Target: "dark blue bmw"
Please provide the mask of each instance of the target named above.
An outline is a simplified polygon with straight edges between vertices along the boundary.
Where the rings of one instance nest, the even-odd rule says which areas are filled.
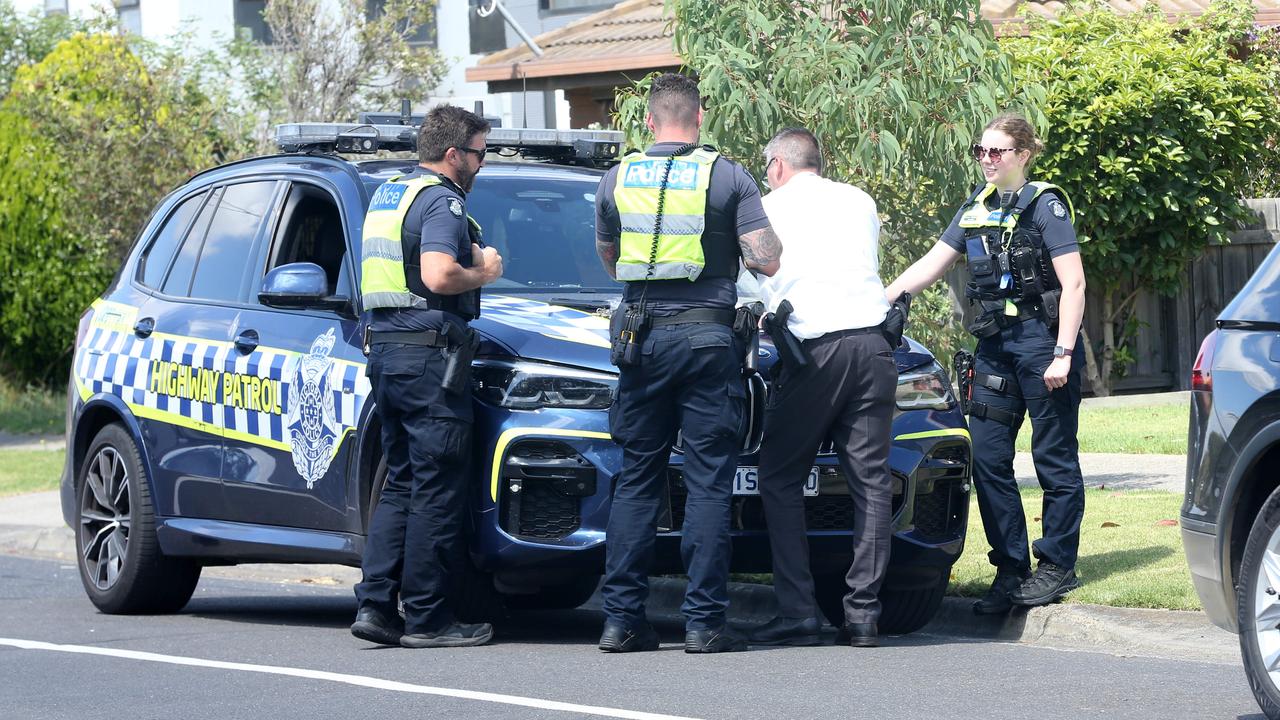
[[[204,566],[261,562],[338,563],[359,566],[368,519],[386,473],[359,340],[359,246],[365,207],[378,184],[413,167],[410,160],[349,160],[331,151],[369,150],[358,133],[336,143],[281,142],[291,152],[232,163],[200,174],[161,201],[111,285],[80,320],[68,395],[68,461],[62,483],[63,516],[76,533],[80,572],[89,598],[106,613],[170,612],[185,606]],[[503,602],[530,607],[574,607],[589,598],[603,570],[606,518],[622,453],[610,439],[607,414],[617,377],[608,361],[607,310],[621,290],[604,272],[594,252],[594,194],[602,171],[584,145],[618,141],[612,134],[496,130],[489,143],[525,158],[485,165],[467,206],[505,260],[506,275],[485,291],[481,317],[472,324],[484,339],[474,367],[475,415],[469,607],[486,614]],[[936,613],[964,540],[970,489],[970,440],[946,374],[927,350],[909,339],[897,351],[899,385],[892,454],[894,537],[881,626],[887,632],[911,632]],[[814,570],[824,612],[838,620],[851,544],[851,500],[836,460],[824,446],[804,488]],[[760,375],[749,380],[754,418],[736,476],[733,505],[734,571],[769,572],[770,559],[756,480],[754,451],[774,353],[766,338],[760,346]],[[655,572],[681,573],[678,548],[683,516],[682,458],[678,442],[672,448]]]

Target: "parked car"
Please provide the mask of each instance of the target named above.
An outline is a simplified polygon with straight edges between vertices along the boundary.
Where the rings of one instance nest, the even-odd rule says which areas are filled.
[[[379,431],[359,342],[361,228],[369,198],[381,183],[414,167],[410,159],[347,160],[333,151],[412,150],[413,128],[297,125],[281,128],[282,154],[227,164],[196,176],[162,200],[111,285],[80,320],[68,395],[66,469],[62,482],[62,513],[76,532],[80,571],[88,595],[101,610],[113,613],[178,611],[190,598],[203,566],[255,562],[341,563],[358,567],[369,517],[385,478]],[[621,288],[605,274],[594,252],[594,197],[603,168],[616,155],[617,134],[497,130],[490,135],[491,150],[524,158],[486,164],[467,206],[505,260],[505,276],[485,289],[481,317],[472,324],[484,339],[474,365],[475,435],[468,611],[488,615],[497,601],[540,607],[574,607],[589,598],[603,570],[606,518],[622,452],[610,439],[607,418],[618,377],[609,360],[606,310]],[[927,350],[909,339],[895,353],[900,375],[891,464],[894,478],[892,567],[883,592],[885,631],[909,633],[934,616],[964,542],[970,489],[970,441],[946,374]],[[839,620],[844,571],[850,560],[851,500],[836,460],[825,446],[804,490],[821,605]],[[733,499],[733,570],[767,573],[770,561],[754,466],[768,373],[776,355],[766,339],[759,350],[761,374],[748,378],[752,407]],[[682,455],[677,441],[672,451],[659,534],[657,573],[681,573],[679,546],[683,515]]]
[[[1255,696],[1268,718],[1280,718],[1280,541],[1280,247],[1271,252],[1246,285],[1217,318],[1216,328],[1204,339],[1193,369],[1186,494],[1181,513],[1182,536],[1193,581],[1208,617],[1220,627],[1239,634],[1244,665]]]

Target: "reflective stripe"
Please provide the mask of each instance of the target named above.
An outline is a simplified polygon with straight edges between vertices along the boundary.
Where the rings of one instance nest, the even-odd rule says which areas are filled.
[[[713,150],[699,148],[688,154],[673,158],[635,154],[624,158],[619,168],[614,197],[620,216],[621,231],[617,276],[620,281],[638,281],[646,279],[698,279],[705,265],[705,257],[701,241],[705,228],[706,203],[713,165],[719,154]],[[651,254],[654,259],[653,273],[648,273]],[[658,211],[660,195],[663,213],[659,220]],[[660,192],[665,175],[666,189]],[[654,250],[655,230],[659,232]]]
[[[662,229],[662,235],[694,235],[701,236],[705,227],[705,215],[667,215],[663,217]],[[627,213],[621,215],[621,225],[623,232],[647,234],[651,237],[657,220],[656,213]]]
[[[415,308],[430,309],[430,303],[425,299],[410,293],[388,292],[363,293],[362,298],[365,308],[388,307],[403,308],[410,307]]]
[[[687,279],[691,281],[696,280],[705,268],[701,265],[685,262],[655,263],[653,273],[649,276],[649,266],[647,262],[642,264],[617,264],[617,279],[621,281],[641,281],[647,278],[656,280]]]
[[[366,309],[385,307],[401,308],[410,307],[429,307],[428,300],[409,291],[405,273],[405,264],[401,239],[404,219],[415,198],[425,189],[441,184],[441,179],[433,174],[402,181],[397,176],[385,182],[375,191],[365,218],[362,241],[361,284],[362,305]]]
[[[1000,221],[1001,210],[991,210],[987,208],[985,202],[997,189],[993,184],[988,183],[974,199],[973,204],[966,209],[958,224],[961,228],[1001,227],[1011,230],[1017,225],[1018,215],[1012,212],[1004,218],[1003,225]],[[1036,190],[1033,200],[1045,192],[1051,190],[1056,191],[1066,203],[1073,223],[1074,221],[1074,209],[1067,195],[1060,187],[1050,183],[1038,182],[1029,183]]]

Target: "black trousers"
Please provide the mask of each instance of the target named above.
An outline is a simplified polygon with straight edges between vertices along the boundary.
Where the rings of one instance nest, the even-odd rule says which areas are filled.
[[[382,442],[388,470],[385,486],[371,519],[362,562],[363,579],[354,589],[360,607],[372,607],[392,617],[397,611],[397,597],[403,601],[407,633],[425,633],[440,629],[454,620],[453,605],[467,558],[463,532],[466,509],[466,494],[472,430],[469,383],[461,394],[447,394],[440,386],[445,361],[439,349],[386,343],[374,346],[367,368],[382,427]]]
[[[771,544],[774,586],[782,617],[811,617],[817,614],[805,519],[803,486],[822,440],[832,439],[854,503],[853,560],[846,577],[850,591],[844,598],[845,621],[849,623],[876,622],[880,614],[879,591],[887,570],[890,550],[892,485],[888,462],[897,373],[890,344],[876,328],[854,334],[831,333],[806,343],[814,362],[799,374],[784,368],[775,379],[766,414],[759,472],[760,488]]]
[[[1032,546],[1033,557],[1067,568],[1076,567],[1080,529],[1085,506],[1084,484],[1078,458],[1078,412],[1081,399],[1081,366],[1084,360],[1082,339],[1077,340],[1067,384],[1051,392],[1044,385],[1043,374],[1052,360],[1057,336],[1042,321],[1033,319],[1002,329],[999,334],[979,341],[974,368],[980,372],[1005,378],[1008,384],[1003,394],[975,383],[972,399],[1006,411],[1018,418],[1012,426],[987,418],[968,418],[974,449],[974,477],[982,521],[990,548],[989,559],[994,566],[1024,571],[1030,568],[1026,518],[1013,468],[1016,440],[1025,414],[1032,422],[1032,455],[1039,484],[1043,490],[1042,535]]]

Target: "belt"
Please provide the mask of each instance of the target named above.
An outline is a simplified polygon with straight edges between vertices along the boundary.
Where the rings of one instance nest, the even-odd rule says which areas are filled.
[[[804,340],[802,342],[808,344],[810,343],[815,344],[834,340],[846,337],[868,334],[880,334],[884,330],[882,325],[847,329],[829,332],[818,337]]]
[[[733,327],[737,310],[727,309],[695,308],[669,316],[654,316],[651,320],[651,327],[657,327],[680,324],[705,323],[718,324]]]
[[[449,347],[447,336],[434,330],[426,330],[424,331],[370,331],[369,345],[391,343],[439,348]]]

